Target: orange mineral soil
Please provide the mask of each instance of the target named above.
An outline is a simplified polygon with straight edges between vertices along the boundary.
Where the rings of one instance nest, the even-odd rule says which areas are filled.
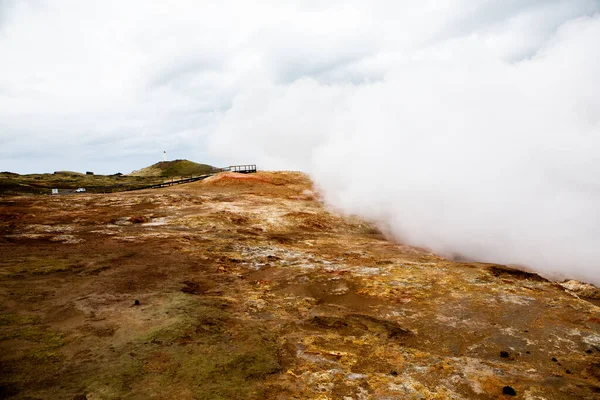
[[[21,196],[0,198],[0,398],[35,399],[486,399],[516,398],[533,400],[600,399],[600,308],[575,293],[583,287],[593,294],[596,288],[572,281],[561,285],[533,274],[499,265],[447,260],[424,250],[389,241],[371,224],[358,218],[339,215],[320,204],[308,176],[291,172],[262,172],[245,176],[226,172],[198,182],[162,189],[106,194],[79,194],[60,196]]]

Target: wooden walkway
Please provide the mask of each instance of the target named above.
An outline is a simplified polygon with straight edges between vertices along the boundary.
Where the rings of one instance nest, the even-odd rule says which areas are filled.
[[[171,186],[199,181],[205,179],[214,175],[218,173],[225,172],[248,173],[256,173],[257,171],[256,165],[252,164],[253,165],[238,165],[221,168],[216,168],[211,172],[207,174],[197,176],[193,176],[176,180],[167,181],[157,184],[136,188],[127,190],[129,191],[149,189],[154,189],[167,187]]]

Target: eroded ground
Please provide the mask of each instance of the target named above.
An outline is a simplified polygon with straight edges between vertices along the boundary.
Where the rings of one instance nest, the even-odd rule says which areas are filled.
[[[600,309],[540,277],[485,264],[452,262],[418,249],[389,242],[368,223],[331,214],[313,197],[310,180],[297,173],[261,173],[245,176],[226,174],[175,188],[118,194],[3,198],[0,203],[0,398],[55,399],[470,399],[504,398],[503,388],[509,385],[520,399],[600,399]]]

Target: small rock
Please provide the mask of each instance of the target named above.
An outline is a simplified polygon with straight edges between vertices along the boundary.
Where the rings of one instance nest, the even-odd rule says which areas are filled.
[[[138,299],[135,299],[134,304],[135,305],[137,306],[141,304],[140,303]]]
[[[150,218],[146,216],[133,216],[135,217],[130,217],[129,216],[128,221],[134,224],[145,223],[150,221]]]
[[[591,354],[593,351],[591,349],[587,349],[586,352],[587,354]]]
[[[500,357],[504,358],[508,358],[509,356],[509,352],[505,351],[500,351]]]
[[[571,372],[568,368],[565,372],[567,373],[565,374],[571,374]]]
[[[516,396],[516,391],[510,386],[504,386],[503,389],[503,394],[511,396]]]
[[[551,360],[554,362],[557,362],[558,360],[554,357],[553,356]]]
[[[398,372],[394,370],[390,372],[391,375],[396,376],[398,375]]]
[[[84,394],[78,394],[80,395],[75,395],[73,398],[73,400],[87,400],[87,396]]]
[[[587,298],[598,299],[600,298],[600,289],[595,286],[591,284],[578,281],[574,280],[570,280],[558,284],[569,291],[574,293],[579,296]]]

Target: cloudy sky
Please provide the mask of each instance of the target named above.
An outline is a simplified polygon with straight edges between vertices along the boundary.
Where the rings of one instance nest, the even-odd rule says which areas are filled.
[[[564,24],[583,18],[592,18],[600,9],[599,0],[494,0],[344,1],[224,1],[220,2],[170,1],[0,0],[0,157],[0,169],[26,173],[67,169],[125,173],[160,159],[164,149],[171,158],[183,158],[222,165],[238,162],[261,162],[267,167],[306,168],[295,160],[277,160],[277,154],[256,154],[253,147],[240,148],[231,142],[233,157],[223,146],[224,137],[234,135],[231,118],[250,120],[238,121],[245,130],[247,121],[261,131],[257,135],[285,137],[288,131],[312,130],[311,113],[341,105],[348,92],[386,81],[393,74],[413,74],[418,60],[455,61],[455,68],[468,68],[492,60],[515,64],[531,58],[551,42]],[[304,103],[281,110],[266,110],[263,102],[295,102],[293,90],[298,84],[318,87]],[[289,145],[310,148],[321,133],[314,130],[291,136]],[[274,114],[285,121],[266,127]],[[297,152],[301,159],[309,155]]]
[[[456,254],[480,260],[528,265],[548,275],[577,277],[600,284],[600,4],[600,0],[557,0],[273,1],[164,1],[0,0],[0,170],[24,173],[64,170],[126,173],[160,160],[165,149],[170,159],[183,158],[219,166],[252,162],[264,169],[298,169],[310,173],[331,207],[375,220],[395,238],[449,255]]]

